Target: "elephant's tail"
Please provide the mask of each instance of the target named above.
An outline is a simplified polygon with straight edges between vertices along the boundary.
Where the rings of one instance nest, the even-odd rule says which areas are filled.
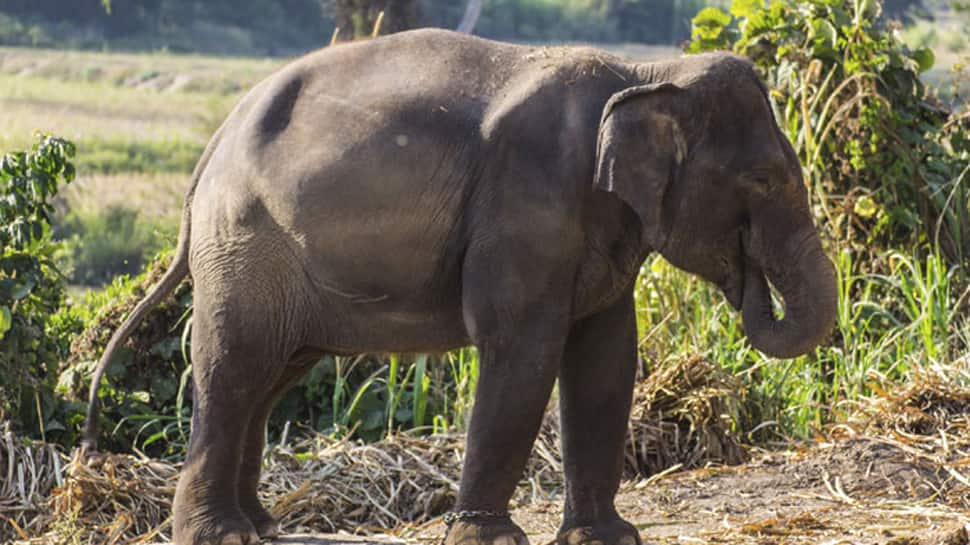
[[[99,419],[99,403],[98,392],[102,378],[109,362],[113,359],[117,351],[128,339],[149,312],[178,286],[189,273],[189,258],[191,226],[191,207],[196,187],[222,132],[221,128],[213,137],[199,161],[192,176],[190,186],[185,198],[178,240],[171,264],[159,282],[152,287],[119,328],[113,334],[95,369],[90,386],[85,429],[82,441],[82,449],[86,452],[96,452],[97,446]]]
[[[178,245],[169,268],[158,283],[153,286],[146,295],[137,305],[125,321],[114,333],[101,357],[93,374],[89,392],[85,431],[82,446],[88,452],[96,452],[99,423],[99,403],[98,392],[101,380],[108,364],[114,357],[119,347],[123,345],[147,314],[162,300],[173,291],[188,273],[188,252],[189,248],[188,235],[188,207],[183,213]]]

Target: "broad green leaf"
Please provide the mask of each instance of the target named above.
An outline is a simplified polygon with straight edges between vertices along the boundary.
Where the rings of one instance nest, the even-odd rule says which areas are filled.
[[[935,56],[932,50],[924,47],[914,51],[911,56],[918,65],[920,73],[925,72],[931,68],[932,68],[935,62]]]
[[[4,336],[6,332],[10,330],[12,326],[12,314],[9,308],[4,305],[0,305],[0,339]]]
[[[50,420],[45,424],[45,428],[47,432],[58,431],[65,431],[66,427],[58,420]]]
[[[717,39],[721,34],[723,29],[722,27],[695,27],[693,32],[695,37],[701,38],[699,39],[704,40],[708,40],[713,41]]]
[[[828,9],[830,13],[830,18],[834,23],[835,26],[840,29],[850,26],[852,22],[851,18],[845,10],[840,6],[836,5],[837,6],[830,6]]]
[[[692,19],[692,23],[695,27],[714,28],[720,29],[731,23],[731,16],[718,8],[714,7],[707,7],[702,10]]]
[[[864,195],[855,202],[853,209],[856,214],[865,218],[870,218],[878,211],[878,207],[873,199],[869,195]]]
[[[69,367],[59,375],[57,384],[54,390],[62,395],[66,396],[70,394],[77,385],[78,379],[77,373],[73,368]]]
[[[880,10],[880,4],[875,0],[856,0],[855,10],[856,8],[855,23],[858,27],[863,21],[872,21],[878,17]]]
[[[135,391],[130,394],[131,398],[142,403],[148,404],[150,401],[150,396],[148,392],[144,391]]]
[[[822,40],[822,43],[826,46],[834,49],[837,43],[837,31],[830,21],[821,18],[812,20],[812,37],[818,40]]]
[[[24,298],[28,296],[35,285],[33,281],[28,280],[28,281],[21,283],[14,284],[11,291],[11,298],[16,301]]]
[[[745,18],[749,17],[754,13],[764,8],[764,4],[763,0],[733,0],[730,9],[731,16],[732,15],[739,18]]]
[[[749,40],[758,34],[771,30],[773,25],[767,12],[763,10],[760,10],[753,13],[747,17],[744,23],[744,32]]]

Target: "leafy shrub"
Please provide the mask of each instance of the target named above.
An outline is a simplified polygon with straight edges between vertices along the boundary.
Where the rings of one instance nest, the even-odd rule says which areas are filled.
[[[49,333],[53,325],[52,316],[64,299],[63,279],[52,258],[57,247],[51,240],[50,225],[53,208],[50,201],[57,193],[60,184],[72,181],[76,172],[71,160],[75,152],[74,145],[65,140],[42,135],[29,151],[7,153],[0,161],[0,342],[0,378],[4,384],[0,391],[0,420],[10,420],[15,428],[25,428],[42,436],[64,428],[63,423],[51,420],[49,408],[55,405],[53,392],[57,377],[57,365],[67,350],[64,337]]]
[[[183,332],[191,307],[191,282],[184,282],[173,295],[158,305],[141,324],[108,367],[100,390],[102,443],[107,449],[128,450],[134,445],[154,455],[163,455],[181,452],[187,439],[190,409],[185,395],[188,378],[185,362],[187,354]],[[145,271],[137,276],[119,275],[102,290],[91,291],[58,313],[56,318],[75,327],[63,333],[72,340],[70,354],[62,364],[57,383],[57,394],[64,399],[80,403],[84,407],[92,372],[110,337],[150,287],[160,279],[170,259],[171,250],[155,256]],[[71,418],[70,437],[79,436],[84,417]]]
[[[54,41],[49,34],[44,26],[28,19],[23,21],[16,19],[0,12],[0,44],[9,45],[16,45],[40,47],[50,46]]]
[[[176,237],[176,225],[156,223],[145,219],[136,210],[122,206],[112,206],[93,212],[83,212],[71,211],[64,220],[57,225],[54,235],[66,241],[59,255],[59,261],[62,271],[69,276],[71,283],[90,286],[106,284],[119,275],[136,275],[143,270],[146,263],[164,247],[171,246]]]
[[[925,87],[918,76],[935,62],[929,49],[911,50],[895,38],[894,26],[880,24],[881,3],[877,0],[775,0],[767,6],[756,0],[734,0],[729,15],[716,8],[705,8],[695,18],[690,52],[729,48],[752,59],[770,87],[780,123],[795,146],[815,196],[816,212],[832,238],[850,246],[876,265],[886,265],[880,258],[889,248],[939,245],[951,263],[961,263],[970,257],[970,190],[967,167],[970,156],[970,119],[950,112]]]

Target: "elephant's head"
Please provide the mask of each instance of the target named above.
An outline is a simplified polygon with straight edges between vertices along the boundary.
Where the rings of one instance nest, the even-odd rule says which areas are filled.
[[[732,55],[716,54],[689,57],[667,64],[644,67],[652,79],[664,82],[631,87],[611,97],[604,109],[599,130],[595,187],[615,193],[637,213],[641,222],[641,243],[661,253],[670,263],[717,284],[734,307],[742,310],[745,331],[753,345],[767,354],[779,357],[794,357],[815,348],[830,333],[836,314],[836,284],[833,265],[824,252],[814,225],[798,159],[774,120],[764,87],[748,61]],[[784,317],[779,319],[773,313],[768,281],[778,289],[784,301]]]

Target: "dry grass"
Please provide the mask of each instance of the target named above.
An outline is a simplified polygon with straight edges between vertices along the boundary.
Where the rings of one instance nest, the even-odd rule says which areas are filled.
[[[746,457],[735,432],[745,392],[742,383],[718,366],[704,359],[695,357],[659,369],[637,385],[631,417],[631,428],[627,448],[628,473],[650,476],[675,466],[685,469],[689,469],[711,463],[733,465],[742,463]]]
[[[20,440],[7,428],[0,443],[0,507],[0,542],[5,542],[8,538],[28,536],[23,529],[31,529],[43,526],[47,522],[45,514],[50,491],[56,486],[63,485],[63,470],[68,459],[52,445],[42,445]]]
[[[92,214],[112,206],[121,206],[137,209],[141,216],[153,220],[167,221],[177,225],[184,202],[184,196],[189,183],[190,174],[181,173],[126,173],[122,174],[93,174],[80,177],[64,188],[58,198],[58,204],[62,205],[59,213],[66,214],[69,210],[84,214]]]

